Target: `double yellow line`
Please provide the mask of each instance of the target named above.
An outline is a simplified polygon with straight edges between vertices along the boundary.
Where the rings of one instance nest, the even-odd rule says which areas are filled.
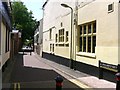
[[[14,83],[14,90],[20,90],[20,83]]]

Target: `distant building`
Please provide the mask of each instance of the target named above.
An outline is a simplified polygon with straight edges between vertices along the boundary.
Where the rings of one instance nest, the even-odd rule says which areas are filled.
[[[21,40],[21,32],[18,30],[12,30],[11,35],[11,40],[10,45],[11,43],[10,47],[11,46],[10,48],[11,50],[10,54],[13,59],[14,55],[18,53],[21,49],[21,43],[22,45]]]
[[[6,0],[6,2],[2,2],[2,0],[0,0],[0,68],[4,69],[3,68],[5,67],[3,67],[7,62],[10,58],[10,38],[11,24],[11,15],[10,17],[11,7],[10,0]]]
[[[43,6],[43,53],[43,57],[65,65],[70,67],[71,68],[76,69],[81,71],[95,76],[99,76],[99,67],[102,68],[103,74],[103,78],[108,79],[112,81],[115,81],[115,74],[117,71],[117,66],[120,65],[119,52],[118,52],[120,48],[120,38],[118,34],[119,34],[120,28],[120,3],[116,0],[86,0],[81,2],[81,0],[57,0],[57,2],[53,0],[46,0],[46,1]],[[61,4],[65,4],[62,7]],[[73,13],[71,13],[72,11],[73,9]],[[100,63],[100,61],[102,62],[104,63]]]
[[[42,18],[39,22],[39,26],[38,27],[35,31],[34,39],[34,43],[35,49],[34,49],[37,54],[41,56],[42,54],[42,48],[43,34],[43,20]]]

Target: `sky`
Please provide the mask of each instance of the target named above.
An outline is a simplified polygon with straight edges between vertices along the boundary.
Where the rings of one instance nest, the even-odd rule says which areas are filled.
[[[45,0],[22,0],[20,1],[24,2],[24,6],[25,4],[29,12],[31,10],[33,13],[34,18],[35,16],[35,20],[36,18],[38,22],[41,18],[42,20],[43,14],[42,7],[44,3]]]

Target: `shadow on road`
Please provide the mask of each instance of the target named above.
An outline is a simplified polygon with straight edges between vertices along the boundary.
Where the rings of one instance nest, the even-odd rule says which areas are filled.
[[[16,62],[13,69],[11,77],[11,80],[9,81],[14,82],[26,82],[41,81],[49,81],[54,80],[55,77],[59,75],[59,74],[52,70],[42,69],[38,68],[26,67],[23,66],[23,55],[17,55]]]

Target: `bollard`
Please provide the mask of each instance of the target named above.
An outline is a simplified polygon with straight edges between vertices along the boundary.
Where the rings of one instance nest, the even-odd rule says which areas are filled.
[[[117,84],[116,85],[116,90],[120,90],[120,74],[119,71],[116,75]]]
[[[24,56],[24,52],[23,50],[23,54]]]
[[[55,79],[56,83],[56,90],[62,90],[62,86],[63,78],[59,76],[58,75]]]
[[[31,52],[30,50],[30,54],[31,56]]]

